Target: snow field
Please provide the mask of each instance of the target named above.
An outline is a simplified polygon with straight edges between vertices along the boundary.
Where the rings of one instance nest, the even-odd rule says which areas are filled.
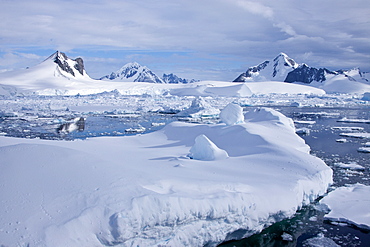
[[[176,122],[169,124],[159,131],[143,135],[120,137],[104,137],[68,142],[10,138],[0,136],[0,154],[2,158],[0,180],[0,200],[6,205],[0,209],[0,244],[6,245],[55,246],[101,246],[105,245],[140,246],[202,246],[206,244],[213,246],[227,239],[244,237],[232,234],[239,229],[247,229],[248,235],[258,231],[275,222],[291,216],[303,205],[324,194],[332,181],[332,170],[321,160],[309,154],[309,148],[295,132],[293,121],[280,113],[268,108],[258,108],[245,114],[244,123],[231,125],[219,124],[195,124]],[[197,138],[203,135],[228,154],[229,158],[207,161],[187,158]],[[200,151],[212,145],[208,142],[200,143]]]

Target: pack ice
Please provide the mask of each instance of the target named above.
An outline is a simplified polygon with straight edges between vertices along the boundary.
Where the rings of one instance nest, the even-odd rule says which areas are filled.
[[[257,108],[246,113],[244,121],[240,121],[239,116],[233,119],[233,124],[196,124],[180,122],[173,122],[159,131],[141,135],[120,137],[104,137],[72,141],[61,141],[11,138],[0,136],[0,202],[0,246],[205,246],[214,246],[223,241],[248,236],[259,231],[275,222],[291,216],[301,207],[325,193],[332,180],[332,170],[320,159],[309,154],[310,149],[296,133],[292,120],[270,108]],[[208,159],[191,159],[188,154],[195,150],[216,152],[222,158]],[[235,116],[236,107],[229,107],[231,112],[224,112],[224,116]]]

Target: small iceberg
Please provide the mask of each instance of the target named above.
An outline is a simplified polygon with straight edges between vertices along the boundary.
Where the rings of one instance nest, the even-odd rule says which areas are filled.
[[[193,100],[191,105],[189,108],[182,111],[176,114],[176,116],[183,117],[199,118],[200,117],[215,117],[219,115],[220,111],[219,109],[215,108],[208,103],[202,97],[198,97]]]

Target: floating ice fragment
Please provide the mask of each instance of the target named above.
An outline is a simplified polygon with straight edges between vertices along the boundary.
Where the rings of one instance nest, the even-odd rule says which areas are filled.
[[[357,151],[363,153],[370,153],[370,147],[360,147],[360,149],[359,147]]]
[[[293,241],[293,236],[285,232],[281,235],[281,236],[284,242],[285,241]]]
[[[230,126],[232,125],[239,124],[244,122],[243,108],[240,106],[236,104],[232,103],[230,103],[221,111],[220,116],[221,121]]]
[[[195,143],[190,150],[190,152],[188,156],[193,159],[200,160],[208,161],[225,159],[229,157],[227,152],[217,147],[212,141],[208,139],[205,135],[201,134],[201,135],[197,136],[195,140]]]
[[[134,133],[140,133],[145,132],[146,128],[145,128],[141,126],[140,126],[136,128],[131,128],[125,129],[125,132]]]
[[[370,120],[362,119],[349,119],[345,117],[344,118],[337,120],[337,122],[341,122],[352,123],[370,123]]]
[[[309,135],[310,133],[310,129],[306,128],[300,128],[296,130],[297,135],[298,134],[305,135]]]
[[[215,108],[208,103],[201,97],[198,97],[193,100],[191,105],[189,108],[182,111],[176,114],[177,116],[186,117],[193,117],[191,118],[200,117],[214,117],[219,115],[220,111],[219,109]]]
[[[321,233],[319,233],[317,237],[310,238],[303,242],[303,246],[312,247],[324,247],[322,246],[329,247],[340,247],[340,245],[336,244],[332,239],[328,238],[327,238]]]
[[[366,138],[370,138],[370,133],[341,133],[338,135],[346,137],[360,138],[364,139]]]
[[[63,134],[70,133],[77,130],[80,131],[84,131],[85,127],[85,118],[83,117],[78,117],[68,122],[63,124],[58,127],[57,132]]]
[[[360,170],[362,171],[366,169],[363,166],[359,165],[355,162],[351,162],[347,164],[343,163],[335,163],[334,165],[340,168],[347,169],[356,170]]]
[[[370,186],[363,185],[358,183],[359,184],[354,184],[343,187],[338,188],[331,192],[319,202],[326,205],[327,205],[331,212],[325,215],[325,218],[331,221],[336,222],[347,223],[355,225],[360,228],[370,230],[370,203],[369,199],[370,190]]]

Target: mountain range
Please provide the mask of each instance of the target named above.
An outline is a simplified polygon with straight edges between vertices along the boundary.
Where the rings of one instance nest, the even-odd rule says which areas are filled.
[[[156,75],[155,73],[145,66],[143,66],[136,62],[126,64],[121,68],[117,71],[105,76],[101,77],[100,80],[122,81],[137,82],[161,83],[173,83],[177,84],[182,83],[192,83],[198,81],[191,78],[191,80],[179,78],[179,77],[173,74],[164,74],[162,78]]]
[[[250,67],[243,73],[238,76],[233,82],[264,81],[281,81],[289,83],[299,83],[308,84],[312,86],[321,88],[328,92],[347,92],[351,93],[348,83],[351,87],[355,86],[355,88],[368,88],[370,78],[369,73],[361,72],[359,68],[348,70],[344,70],[332,71],[326,68],[319,68],[311,67],[304,63],[300,64],[294,61],[294,60],[284,53],[281,53],[272,60],[267,60],[255,66]]]
[[[158,84],[187,84],[197,82],[196,80],[189,80],[180,78],[173,74],[165,74],[161,78],[148,68],[135,62],[127,64],[117,71],[97,79],[92,79],[86,72],[82,58],[71,59],[65,53],[57,51],[50,56],[38,65],[22,70],[17,70],[0,73],[0,78],[1,90],[10,94],[24,90],[30,92],[37,92],[43,94],[69,94],[84,92],[94,93],[108,91],[116,89],[125,90],[131,86],[126,83],[117,83],[120,82],[134,82]],[[258,65],[249,68],[235,79],[234,82],[244,82],[277,81],[290,83],[307,85],[321,89],[328,93],[361,93],[370,92],[370,80],[369,73],[362,72],[358,69],[332,71],[325,68],[318,68],[310,67],[304,63],[300,64],[296,62],[285,54],[281,53],[272,60],[268,60]],[[138,84],[136,88],[141,87]]]

